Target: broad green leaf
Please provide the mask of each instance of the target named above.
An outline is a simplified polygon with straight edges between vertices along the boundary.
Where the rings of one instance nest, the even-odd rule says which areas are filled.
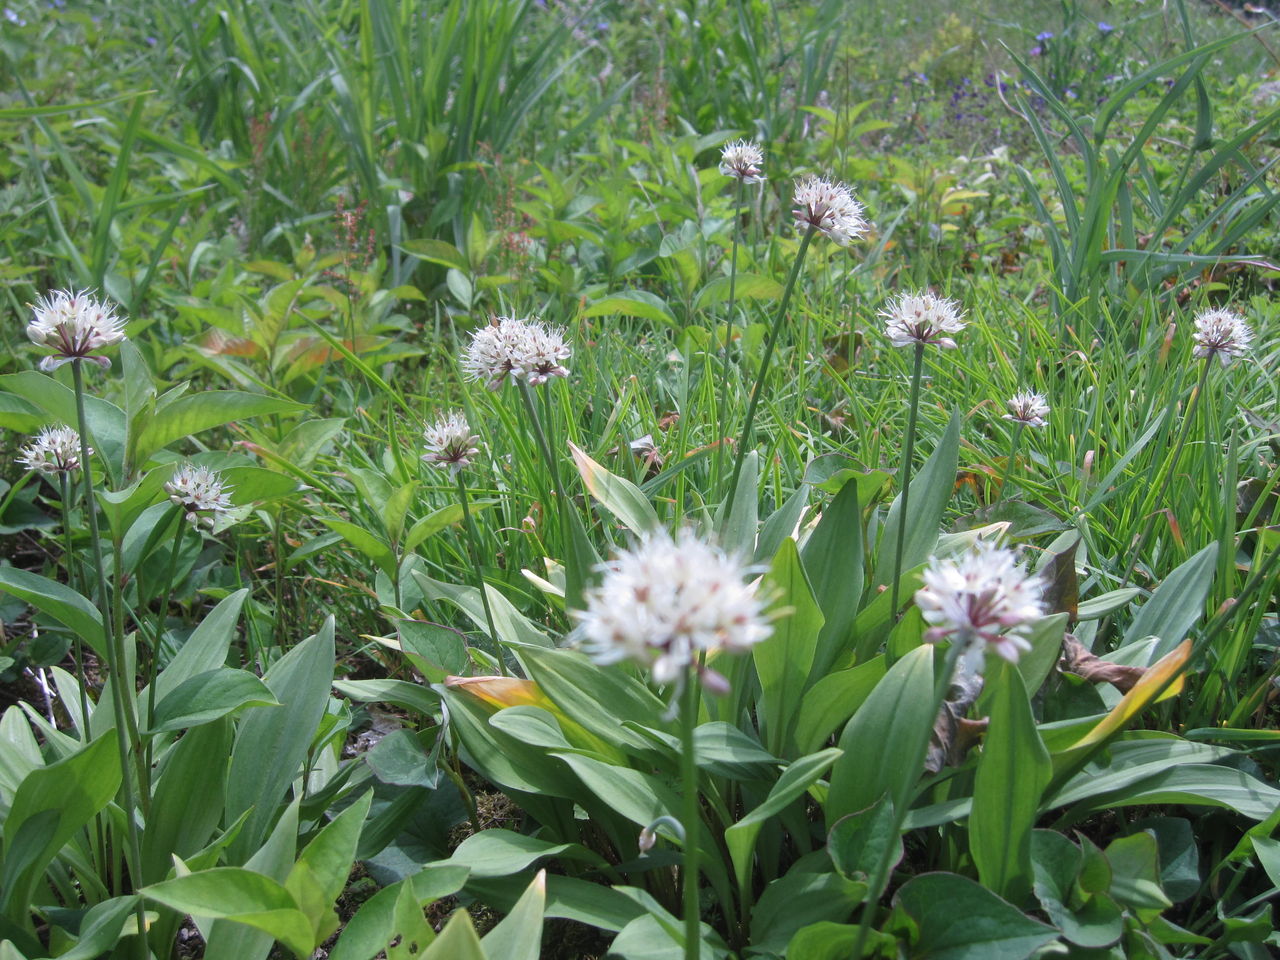
[[[160,674],[156,684],[157,697],[162,699],[191,677],[207,672],[225,664],[231,642],[235,636],[240,613],[250,591],[245,588],[227,595],[207,614]]]
[[[761,275],[746,273],[738,273],[733,281],[735,299],[776,300],[782,295],[782,285],[775,279]],[[728,300],[732,278],[725,276],[711,280],[699,291],[694,304],[696,310],[702,310]]]
[[[96,606],[72,588],[32,572],[12,566],[0,566],[0,591],[12,594],[64,624],[89,645],[100,658],[108,659],[102,618]]]
[[[862,537],[862,517],[857,483],[845,484],[827,506],[802,552],[803,565],[824,620],[818,639],[811,675],[819,682],[826,677],[831,667],[851,645],[851,631],[862,597],[864,574],[864,555]]]
[[[1135,587],[1128,587],[1107,592],[1080,602],[1077,609],[1076,616],[1077,620],[1083,621],[1100,619],[1113,613],[1123,608],[1142,593],[1142,589]]]
[[[227,817],[234,818],[246,811],[251,811],[242,831],[228,852],[231,861],[242,860],[262,842],[275,818],[276,810],[307,756],[315,732],[327,707],[334,666],[334,620],[329,616],[320,632],[297,645],[267,671],[263,680],[283,709],[251,711],[240,723],[228,778]]]
[[[335,680],[333,686],[339,693],[358,702],[391,703],[426,716],[433,716],[439,712],[439,697],[433,690],[417,683],[388,679],[351,681]]]
[[[238,391],[210,391],[187,395],[156,411],[137,436],[131,439],[130,462],[136,467],[143,466],[152,454],[175,441],[233,421],[273,415],[299,413],[305,409],[304,405],[288,400]]]
[[[74,947],[64,953],[58,954],[58,960],[94,960],[110,952],[117,943],[127,922],[134,917],[138,900],[137,896],[123,896],[104,901],[94,905],[86,912],[80,924],[79,934]]]
[[[809,789],[841,754],[838,748],[829,748],[820,752],[800,757],[782,772],[765,801],[725,831],[724,838],[732,860],[739,888],[746,889],[750,882],[755,844],[763,826]]]
[[[798,958],[802,957],[806,960],[846,960],[851,956],[857,936],[858,926],[827,921],[822,921],[804,926],[797,931],[787,946],[785,956]]]
[[[373,792],[369,790],[326,825],[306,847],[291,870],[284,885],[311,924],[313,944],[323,943],[338,927],[340,922],[333,906],[347,884],[363,824],[372,800]]]
[[[381,512],[381,518],[388,535],[393,543],[398,542],[404,529],[405,517],[415,498],[418,486],[416,481],[409,481],[393,491],[383,506]]]
[[[910,917],[915,933],[908,955],[919,960],[1025,960],[1039,947],[1057,938],[1057,930],[1031,918],[972,880],[950,873],[927,873],[915,877],[902,886],[894,896],[895,911]]]
[[[26,924],[33,889],[48,864],[68,840],[114,797],[121,783],[120,763],[114,733],[92,740],[75,754],[31,771],[23,780],[14,794],[4,824],[4,862],[0,872],[0,914],[20,924]]]
[[[576,753],[556,752],[551,754],[567,763],[591,794],[606,807],[642,828],[649,826],[661,817],[677,818],[682,810],[680,799],[671,788],[656,777],[631,768],[616,766]],[[670,828],[659,827],[661,833]]]
[[[454,503],[438,509],[414,523],[406,534],[402,548],[405,553],[410,553],[424,541],[450,527],[461,523],[465,517],[461,503]],[[481,500],[470,502],[468,512],[472,516],[495,505],[497,501]]]
[[[884,883],[888,882],[890,872],[902,859],[903,845],[891,802],[887,794],[870,807],[842,818],[829,831],[827,839],[827,852],[838,872],[848,879],[863,881],[867,888],[864,892],[874,901],[883,893],[883,887],[872,892],[867,881],[881,869],[885,869]]]
[[[171,854],[187,859],[200,850],[210,839],[221,822],[225,805],[226,779],[233,737],[230,720],[204,724],[186,733],[171,749],[156,785],[152,805],[152,813],[142,834],[143,878],[145,882],[156,882],[165,878],[172,865]]]
[[[1204,604],[1212,586],[1217,563],[1218,545],[1216,541],[1201,550],[1170,573],[1156,589],[1149,600],[1141,607],[1125,634],[1124,643],[1129,643],[1148,636],[1155,636],[1160,638],[1150,655],[1149,664],[1170,654],[1184,638],[1204,612]]]
[[[381,571],[389,577],[394,577],[396,558],[390,544],[380,536],[370,532],[351,522],[333,518],[319,517],[320,521],[337,533],[348,543],[375,563]]]
[[[597,866],[603,866],[604,862],[599,855],[576,843],[554,843],[504,829],[487,829],[471,835],[456,848],[447,862],[456,866],[466,866],[474,878],[501,877],[519,873],[541,860],[553,857],[582,861]]]
[[[485,586],[495,627],[499,635],[498,640],[510,645],[523,644],[540,647],[552,647],[552,640],[530,620],[517,610],[513,604],[499,591],[490,586]],[[481,630],[488,634],[489,626],[479,592],[476,588],[447,583],[430,578],[415,570],[411,575],[427,597],[433,600],[447,599],[454,604]]]
[[[420,955],[423,960],[488,960],[468,913],[463,909],[455,912],[434,942]]]
[[[844,816],[870,807],[887,792],[896,810],[906,809],[912,789],[921,774],[926,745],[935,719],[931,711],[934,694],[933,647],[924,645],[909,652],[893,665],[845,727],[838,744],[844,753],[834,764],[825,810],[828,829]]]
[[[630,530],[638,536],[657,530],[659,519],[650,502],[643,492],[629,481],[610,472],[591,458],[575,444],[568,442],[576,466],[586,488],[593,498],[618,518]]]
[[[819,748],[835,730],[842,726],[858,709],[885,675],[887,668],[886,657],[880,655],[857,666],[825,675],[810,687],[803,698],[797,718],[795,732],[795,742],[801,754],[811,753]]]
[[[1222,766],[1199,764],[1187,764],[1160,772],[1117,793],[1099,798],[1096,807],[1101,808],[1142,805],[1207,805],[1230,809],[1256,821],[1263,821],[1272,816],[1280,805],[1280,791],[1241,771]]]
[[[764,730],[766,743],[772,753],[780,755],[786,751],[792,739],[797,715],[810,675],[823,619],[806,576],[794,540],[787,539],[778,550],[763,585],[764,595],[775,597],[771,610],[775,613],[772,635],[752,647],[751,654],[761,686],[761,697],[758,705],[759,721]]]
[[[1077,881],[1085,860],[1080,849],[1059,832],[1048,830],[1034,830],[1031,845],[1035,897],[1050,919],[1072,943],[1085,948],[1100,948],[1110,945],[1120,938],[1124,930],[1123,914],[1118,905],[1107,895],[1089,895],[1082,904]]]
[[[458,270],[464,274],[470,272],[470,267],[463,253],[451,244],[441,240],[426,238],[404,240],[400,245],[402,250],[415,258]]]
[[[146,897],[182,913],[246,924],[273,936],[300,957],[309,956],[315,945],[311,925],[286,888],[275,880],[254,871],[237,867],[216,867],[144,887],[139,892]]]
[[[722,547],[731,554],[744,557],[754,555],[758,521],[759,453],[753,450],[745,456],[737,486],[721,504],[716,512],[714,526]]]
[[[541,950],[543,922],[546,899],[547,876],[545,869],[538,872],[522,897],[507,914],[482,940],[485,954],[490,958],[502,958],[506,960],[539,960]]]
[[[661,324],[678,326],[678,321],[665,301],[654,294],[644,290],[629,290],[607,296],[589,305],[579,315],[585,318],[616,315],[635,316]]]
[[[911,480],[910,500],[911,516],[907,519],[902,561],[902,574],[926,561],[936,545],[944,511],[953,493],[958,460],[961,416],[957,409],[952,415],[947,427],[934,452]],[[895,548],[900,524],[901,493],[892,502],[878,541],[877,556],[873,586],[890,585],[894,575]]]
[[[975,774],[973,804],[969,820],[971,852],[983,885],[1011,902],[1021,902],[1030,891],[1032,879],[1030,843],[1042,793],[1052,777],[1052,763],[1038,732],[1018,667],[1002,660],[998,670],[987,676],[987,688],[993,692],[989,701],[990,721]]]
[[[1113,840],[1106,848],[1104,853],[1113,873],[1113,881],[1109,892],[1118,902],[1140,913],[1157,914],[1173,905],[1160,887],[1160,866],[1159,851],[1154,834],[1144,831]]]
[[[786,875],[767,884],[751,909],[751,942],[753,949],[778,953],[784,950],[791,939],[802,927],[821,921],[844,921],[867,894],[867,883],[847,879],[838,873],[826,870],[803,871],[798,868],[802,863]]]
[[[195,727],[251,706],[280,706],[269,690],[258,677],[245,671],[222,667],[190,678],[179,685],[157,704],[151,728],[147,732],[152,734]]]
[[[462,673],[468,662],[467,648],[464,636],[457,630],[434,623],[412,620],[398,620],[397,627],[401,648],[404,652],[417,658],[415,665],[429,682],[442,682],[446,676]]]

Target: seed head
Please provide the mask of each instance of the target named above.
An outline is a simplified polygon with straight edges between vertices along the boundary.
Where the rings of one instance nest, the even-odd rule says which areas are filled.
[[[538,385],[555,376],[568,376],[569,370],[561,364],[571,356],[571,350],[564,340],[563,330],[535,320],[498,317],[474,332],[461,360],[461,366],[467,379],[484,382],[488,389],[497,390],[510,378],[524,377],[531,385]]]
[[[1248,323],[1243,316],[1223,308],[1210,308],[1196,314],[1194,338],[1196,343],[1193,354],[1197,358],[1210,359],[1216,357],[1224,368],[1234,358],[1246,354],[1250,348],[1253,335]]]
[[[1039,428],[1047,425],[1047,416],[1050,410],[1045,397],[1039,393],[1028,391],[1023,391],[1018,393],[1008,401],[1007,405],[1010,412],[1004,415],[1004,419],[1029,426]]]
[[[202,525],[211,529],[233,508],[229,498],[229,491],[219,473],[206,467],[185,463],[177,468],[165,486],[171,502],[183,508],[186,520],[194,525]]]
[[[931,625],[924,638],[931,643],[946,638],[965,645],[964,662],[971,672],[980,671],[985,651],[989,648],[1010,662],[1016,662],[1021,652],[1032,649],[1023,634],[1027,625],[1043,616],[1045,610],[1042,598],[1044,582],[1018,566],[1014,552],[989,541],[978,541],[972,549],[958,558],[932,559],[923,574],[924,585],[914,596],[924,620]]]
[[[650,535],[606,565],[603,582],[587,595],[587,610],[575,613],[586,651],[602,665],[629,659],[649,667],[656,683],[681,682],[688,667],[696,664],[698,651],[743,651],[769,636],[772,629],[764,615],[764,605],[753,585],[744,583],[744,569],[729,556],[685,530],[674,539],[665,532]],[[706,670],[700,678],[707,685],[723,688],[723,677]]]
[[[744,184],[756,184],[764,182],[766,178],[762,171],[763,151],[760,145],[754,141],[738,140],[728,144],[723,148],[718,170],[722,175],[740,180]]]
[[[66,473],[80,468],[81,450],[79,433],[65,424],[42,428],[32,443],[23,448],[17,460],[28,468],[47,475]],[[93,448],[88,449],[89,456],[93,454]]]
[[[944,334],[958,333],[966,326],[957,302],[926,292],[911,294],[903,294],[890,304],[880,315],[886,318],[886,333],[893,345],[899,347],[921,344],[934,344],[952,350],[957,346],[954,340]]]
[[[471,463],[472,458],[478,453],[477,443],[479,438],[473,434],[464,415],[455,411],[439,419],[424,431],[426,451],[420,458],[430,465],[447,469],[454,476]]]
[[[863,207],[853,196],[848,187],[841,183],[834,183],[815,176],[809,176],[795,185],[793,215],[797,230],[805,231],[811,226],[823,233],[840,246],[845,246],[866,234],[870,226],[863,215]]]
[[[27,336],[35,344],[52,349],[54,354],[41,360],[39,365],[42,370],[51,371],[71,360],[88,359],[108,369],[111,361],[93,353],[124,340],[124,321],[116,315],[112,306],[91,297],[88,293],[69,290],[56,290],[39,299],[33,307],[33,319],[26,329]]]

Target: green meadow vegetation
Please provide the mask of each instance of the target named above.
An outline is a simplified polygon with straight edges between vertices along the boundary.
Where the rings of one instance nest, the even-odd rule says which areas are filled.
[[[919,4],[781,0],[0,0],[0,904],[0,960],[137,958],[389,960],[1271,958],[1280,946],[1273,915],[1280,870],[1280,14],[1258,5],[1196,0],[1017,0]]]

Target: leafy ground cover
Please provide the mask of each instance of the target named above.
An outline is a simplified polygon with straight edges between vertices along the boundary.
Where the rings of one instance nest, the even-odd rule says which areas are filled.
[[[928,6],[704,0],[673,4],[438,0],[114,4],[4,1],[0,52],[0,295],[3,299],[0,657],[0,957],[424,957],[1269,957],[1276,946],[1271,902],[1280,887],[1276,696],[1280,628],[1280,260],[1276,16],[1250,4],[1022,1]]]

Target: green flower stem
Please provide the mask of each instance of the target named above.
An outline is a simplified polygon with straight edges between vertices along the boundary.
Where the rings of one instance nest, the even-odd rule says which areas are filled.
[[[71,486],[68,470],[59,473],[61,501],[61,513],[64,541],[64,556],[68,584],[72,589],[76,589],[76,580],[73,562],[74,557],[72,532],[70,522],[70,508]],[[87,691],[87,680],[84,670],[83,648],[80,636],[77,632],[73,637],[73,655],[77,679],[81,720],[79,727],[82,742],[88,743],[89,738],[88,722],[89,718],[89,709]],[[82,461],[81,469],[87,471],[88,465]],[[84,443],[82,439],[82,456]]]
[[[729,293],[724,334],[720,347],[720,381],[715,413],[717,433],[716,437],[714,478],[717,489],[723,478],[723,465],[724,443],[728,426],[729,347],[735,323],[735,312],[737,259],[740,231],[738,222],[744,186],[742,180],[738,179],[735,191],[734,206],[734,225],[731,244]]]
[[[470,505],[468,493],[461,469],[457,473],[458,492],[463,513],[463,522],[475,576],[490,636],[492,640],[500,674],[504,676],[508,676],[502,647],[495,624],[480,562],[481,553],[470,511]]]
[[[851,955],[854,960],[862,960],[867,939],[878,900],[888,879],[892,866],[894,843],[889,843],[871,871],[866,903],[863,906]],[[935,678],[931,717],[936,718],[943,705],[952,682],[964,645],[960,642],[952,641],[945,655],[942,673]],[[895,806],[892,812],[893,827],[888,836],[895,837],[900,836],[907,812],[905,803],[901,810]],[[903,758],[903,762],[919,765],[924,756]]]
[[[912,471],[922,369],[925,344],[917,341],[914,345],[914,361],[909,406],[909,414],[903,462],[900,502],[891,591],[891,607],[895,620],[898,615],[900,587],[906,528],[908,520],[908,506]]]
[[[82,358],[71,360],[81,452],[81,464],[84,480],[85,511],[88,517],[92,555],[98,584],[98,603],[111,661],[108,665],[108,674],[112,687],[116,737],[121,763],[121,797],[128,843],[135,871],[140,871],[142,862],[140,842],[135,814],[135,806],[130,757],[130,733],[136,739],[136,720],[130,724],[133,693],[122,674],[126,659],[122,640],[111,613],[110,597],[102,551],[88,443],[88,428],[85,408]],[[143,902],[139,897],[136,909],[138,929],[138,954],[145,960],[149,955],[145,914]],[[135,872],[130,873],[131,886],[136,888],[141,875]]]
[[[683,794],[684,848],[682,878],[682,895],[684,919],[684,960],[700,960],[700,946],[699,851],[701,811],[694,740],[694,733],[697,725],[698,681],[695,669],[686,671],[680,706],[681,778]]]
[[[735,455],[735,463],[728,490],[729,499],[724,519],[727,528],[734,501],[734,496],[751,439],[754,420],[777,340],[786,315],[790,299],[809,246],[816,229],[811,223],[802,237],[800,246],[785,285],[777,313],[765,344],[764,352],[755,383],[750,396],[743,428]]]
[[[1024,421],[1018,420],[1016,424],[1011,442],[1007,463],[1000,479],[996,497],[991,506],[996,507],[1003,499],[1005,490],[1013,472],[1020,443],[1026,425]]]
[[[168,564],[165,571],[162,586],[156,595],[160,601],[152,632],[152,647],[148,665],[148,692],[146,708],[146,726],[148,730],[153,728],[159,659],[169,597],[184,535],[186,522],[181,508],[175,505],[170,512],[170,517],[176,517],[178,525],[175,534]],[[139,789],[144,802],[144,810],[149,813],[149,805],[145,801],[149,799],[150,787],[149,782],[143,782]],[[148,742],[146,749],[146,762],[142,771],[149,774],[152,758],[152,743]]]
[[[1189,400],[1169,466],[1153,499],[1147,501],[1142,512],[1146,517],[1141,533],[1128,562],[1118,588],[1127,586],[1155,528],[1156,516],[1147,509],[1147,503],[1153,506],[1163,500],[1176,473],[1182,452],[1188,438],[1191,426],[1195,421],[1196,408],[1206,388],[1211,365],[1215,358],[1212,353],[1204,359],[1200,377],[1194,392]],[[1098,631],[1101,636],[1106,625],[1105,621]]]
[[[556,496],[564,499],[565,493],[560,482],[558,464],[549,445],[528,384],[522,379],[516,379],[518,391],[534,432],[536,442],[542,455],[547,462]]]

